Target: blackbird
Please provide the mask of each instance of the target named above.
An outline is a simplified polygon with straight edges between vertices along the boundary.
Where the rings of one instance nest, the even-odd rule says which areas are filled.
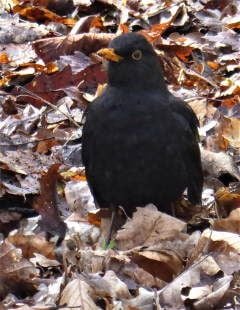
[[[135,33],[129,33],[118,36],[110,43],[109,48],[102,49],[97,53],[107,60],[108,85],[103,93],[87,107],[82,139],[82,157],[86,170],[86,177],[91,191],[99,207],[104,208],[122,206],[128,215],[132,214],[135,207],[153,203],[162,211],[171,213],[171,203],[180,198],[186,188],[189,202],[196,204],[200,203],[203,183],[203,178],[198,140],[198,119],[190,107],[182,100],[173,96],[167,89],[157,55],[151,45],[142,35]]]

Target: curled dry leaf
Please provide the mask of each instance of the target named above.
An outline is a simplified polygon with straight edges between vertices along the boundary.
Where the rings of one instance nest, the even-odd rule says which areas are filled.
[[[160,303],[160,305],[164,305],[170,308],[171,309],[184,309],[184,307],[182,295],[182,289],[192,287],[200,283],[200,272],[199,267],[195,267],[197,268],[190,268],[185,271],[162,289],[158,292]]]
[[[189,260],[189,264],[193,263],[196,258],[201,256],[202,255],[207,253],[211,253],[218,265],[218,258],[220,254],[229,255],[230,258],[230,253],[235,253],[239,254],[240,252],[240,238],[238,234],[223,231],[219,231],[207,229],[205,230],[204,230],[200,238],[198,243],[193,251],[191,259]],[[230,259],[229,262],[230,264]]]
[[[211,276],[217,275],[217,273],[221,270],[220,268],[212,256],[208,256],[204,258],[200,264],[201,270],[202,270],[204,274]]]
[[[58,261],[53,259],[49,259],[45,257],[45,256],[38,253],[34,253],[34,257],[30,259],[31,263],[32,263],[36,266],[40,266],[45,268],[49,268],[60,267],[61,265],[62,264]]]
[[[222,298],[226,292],[229,288],[233,277],[231,276],[225,276],[214,283],[212,287],[212,291],[204,296],[203,298],[198,301],[194,302],[194,308],[197,310],[205,310],[207,306],[209,308],[207,309],[212,309],[220,304]]]
[[[186,224],[182,221],[163,213],[157,210],[157,208],[153,205],[148,205],[143,208],[137,208],[137,211],[133,214],[133,218],[129,220],[117,234],[116,239],[119,249],[123,250],[127,250],[139,246],[150,246],[159,243],[163,240],[174,238],[174,236],[185,228]]]
[[[213,258],[208,258],[210,257],[206,256],[202,258],[192,266],[191,266],[179,276],[168,285],[159,291],[159,296],[160,304],[164,305],[164,306],[168,305],[172,309],[183,309],[187,305],[189,306],[194,305],[194,309],[204,309],[214,308],[214,306],[218,305],[223,296],[229,287],[232,277],[233,276],[225,276],[215,281],[217,273],[220,269],[216,263]]]
[[[232,278],[232,276],[226,276],[216,281],[212,286],[210,285],[198,286],[190,288],[189,289],[188,294],[183,296],[184,303],[198,310],[213,309],[221,303],[221,300],[224,295],[229,288]]]

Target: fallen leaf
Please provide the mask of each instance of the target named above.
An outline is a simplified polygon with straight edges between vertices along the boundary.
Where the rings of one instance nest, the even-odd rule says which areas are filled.
[[[227,218],[223,219],[215,220],[213,224],[213,228],[220,231],[224,231],[231,232],[239,234],[240,232],[240,195],[236,195],[236,194],[232,196],[238,196],[237,197],[236,199],[238,203],[238,208],[233,210],[229,215]],[[233,200],[235,201],[234,197]]]
[[[147,251],[133,252],[131,256],[132,261],[152,275],[165,281],[168,282],[172,281],[173,278],[182,271],[183,267],[183,262],[181,258],[173,251],[168,250],[156,251],[151,251]]]
[[[42,227],[45,231],[54,235],[56,234],[62,238],[64,238],[66,231],[66,225],[63,221],[60,216],[59,206],[59,202],[57,196],[57,186],[56,188],[57,178],[58,174],[57,173],[60,164],[53,164],[49,169],[47,173],[41,178],[40,183],[40,195],[34,200],[33,207],[41,216],[42,218],[40,223]]]
[[[52,21],[62,23],[70,27],[74,25],[76,21],[74,19],[70,18],[64,18],[58,15],[43,7],[37,6],[17,5],[13,7],[13,12],[18,14],[23,17],[31,21],[44,22],[48,22]]]
[[[3,298],[10,292],[19,296],[26,294],[32,294],[36,292],[37,286],[36,280],[38,276],[37,269],[28,261],[22,257],[21,250],[15,248],[12,244],[5,240],[0,246],[0,297]]]
[[[137,246],[148,246],[162,241],[163,240],[174,238],[177,232],[179,232],[183,230],[186,224],[183,222],[175,218],[161,212],[153,205],[149,205],[143,208],[137,208],[137,211],[133,214],[133,218],[129,220],[117,234],[116,239],[119,249],[124,250],[131,249]]]
[[[62,310],[68,310],[70,306],[75,308],[73,309],[80,310],[84,309],[87,310],[97,310],[99,309],[94,302],[91,296],[93,292],[89,285],[82,280],[78,279],[75,279],[68,283],[62,292],[59,305],[60,305]]]
[[[110,297],[114,299],[127,299],[131,297],[131,296],[128,290],[127,285],[118,278],[114,271],[110,270],[108,270],[102,278],[98,274],[94,275],[84,276],[85,281],[89,284],[94,291],[97,296],[106,297]]]
[[[17,234],[8,237],[7,240],[11,243],[17,248],[21,248],[23,257],[27,259],[33,257],[34,253],[39,253],[47,257],[52,259],[55,258],[54,249],[54,244],[50,242],[47,241],[43,236],[37,235],[25,235],[17,233]]]

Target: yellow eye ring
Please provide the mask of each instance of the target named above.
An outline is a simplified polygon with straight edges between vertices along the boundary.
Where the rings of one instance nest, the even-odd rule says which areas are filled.
[[[139,61],[142,57],[142,51],[140,50],[135,50],[132,54],[131,56],[134,60]]]

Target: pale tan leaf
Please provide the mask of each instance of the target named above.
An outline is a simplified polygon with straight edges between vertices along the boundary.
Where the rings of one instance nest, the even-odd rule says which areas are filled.
[[[117,234],[116,239],[117,240],[119,249],[125,250],[133,248],[137,246],[149,246],[158,243],[162,240],[170,239],[177,235],[176,234],[184,229],[186,225],[184,222],[159,211],[157,209],[154,205],[149,205],[143,208],[137,208],[137,211],[133,214],[133,218],[129,220]]]
[[[63,310],[68,310],[70,306],[75,308],[73,309],[80,310],[95,310],[99,309],[96,305],[91,297],[91,291],[92,291],[89,285],[83,281],[79,279],[75,279],[68,283],[66,287],[64,289],[61,296],[60,303],[61,306],[66,306],[61,308]]]

